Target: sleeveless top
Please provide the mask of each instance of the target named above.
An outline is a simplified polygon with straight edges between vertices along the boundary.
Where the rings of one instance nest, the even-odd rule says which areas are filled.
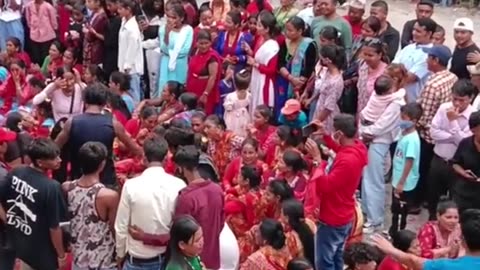
[[[113,160],[113,144],[115,136],[115,133],[113,125],[113,117],[109,115],[86,113],[72,117],[72,124],[69,139],[70,147],[72,155],[71,158],[71,179],[78,179],[82,174],[80,166],[81,162],[76,155],[83,144],[87,142],[94,141],[103,143],[106,147],[108,151],[108,155],[104,170],[101,174],[100,178],[100,182],[108,186],[116,184],[115,172]]]
[[[98,183],[88,187],[83,187],[79,186],[77,181],[72,182],[73,187],[68,193],[68,211],[71,217],[71,230],[72,244],[73,264],[78,267],[84,269],[99,269],[112,268],[116,266],[114,253],[115,249],[115,242],[113,234],[108,223],[99,218],[96,208],[96,198],[99,190],[105,187],[102,183]]]

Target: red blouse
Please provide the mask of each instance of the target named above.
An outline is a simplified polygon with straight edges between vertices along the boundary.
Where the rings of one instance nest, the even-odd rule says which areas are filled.
[[[408,268],[392,258],[391,256],[386,256],[382,261],[378,267],[377,270],[409,270],[409,268]]]

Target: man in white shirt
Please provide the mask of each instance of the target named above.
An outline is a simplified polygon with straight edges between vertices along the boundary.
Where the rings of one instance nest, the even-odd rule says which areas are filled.
[[[135,7],[135,3],[130,0],[123,0],[119,2],[118,14],[122,17],[122,22],[119,34],[118,68],[122,72],[127,73],[130,77],[130,93],[135,102],[138,102],[144,98],[140,84],[140,78],[144,72],[144,62],[142,42],[143,38],[137,21],[134,15]]]
[[[140,229],[148,234],[169,234],[172,218],[175,208],[176,201],[179,191],[186,187],[186,183],[182,180],[166,173],[162,166],[168,151],[168,146],[165,140],[161,138],[153,138],[145,141],[144,146],[144,152],[147,164],[147,168],[140,176],[126,181],[123,187],[117,213],[115,224],[117,260],[120,264],[125,263],[125,269],[138,269],[143,268],[156,269],[160,269],[162,257],[166,250],[166,246],[159,246],[145,245],[144,242],[135,240],[128,234],[129,226],[133,226]]]
[[[0,2],[0,6],[3,2],[3,4],[0,8],[0,51],[5,51],[6,47],[6,39],[11,37],[15,37],[19,39],[21,43],[22,47],[24,47],[24,28],[21,19],[22,0],[4,0]]]
[[[463,79],[456,82],[452,88],[452,101],[441,104],[431,122],[430,129],[430,135],[434,142],[434,146],[433,150],[434,154],[430,164],[430,168],[428,176],[428,190],[427,194],[429,215],[429,220],[436,220],[437,206],[440,196],[445,195],[451,187],[453,176],[451,165],[449,162],[453,157],[461,140],[472,135],[469,124],[469,119],[471,114],[477,110],[470,104],[476,93],[476,87],[470,80]]]

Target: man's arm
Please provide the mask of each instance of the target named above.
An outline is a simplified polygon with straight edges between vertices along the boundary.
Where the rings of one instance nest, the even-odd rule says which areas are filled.
[[[116,244],[116,250],[118,258],[124,258],[126,254],[126,245],[128,233],[128,227],[130,224],[130,200],[128,192],[128,180],[124,185],[120,198],[116,215],[114,230],[115,230]]]
[[[122,125],[115,119],[113,119],[113,125],[116,137],[120,140],[120,142],[124,144],[134,155],[142,155],[142,149],[135,142],[127,133]]]
[[[65,253],[63,245],[63,240],[62,231],[60,227],[60,223],[62,215],[64,215],[66,210],[66,205],[62,193],[60,185],[57,183],[50,183],[50,185],[47,196],[47,220],[50,230],[50,238],[55,249],[59,259],[65,259]]]
[[[68,142],[71,128],[72,124],[72,118],[71,118],[67,120],[64,125],[63,128],[55,140],[55,143],[61,148]]]

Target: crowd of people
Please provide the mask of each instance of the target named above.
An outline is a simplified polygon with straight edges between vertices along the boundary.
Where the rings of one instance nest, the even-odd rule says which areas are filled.
[[[405,22],[402,34],[388,22],[388,2],[376,0],[367,7],[364,0],[347,1],[347,16],[337,14],[337,0],[281,1],[277,8],[266,0],[213,0],[198,7],[195,0],[64,0],[51,2],[47,0],[2,0],[0,7],[0,270],[45,270],[62,269],[85,270],[135,269],[198,270],[204,269],[243,270],[325,270],[480,269],[480,156],[480,49],[472,39],[475,23],[468,17],[453,21],[455,48],[445,47],[445,29],[431,18],[436,5],[430,0],[420,0],[415,7],[416,18]],[[430,218],[416,233],[407,229],[409,215],[418,215],[426,207]]]

